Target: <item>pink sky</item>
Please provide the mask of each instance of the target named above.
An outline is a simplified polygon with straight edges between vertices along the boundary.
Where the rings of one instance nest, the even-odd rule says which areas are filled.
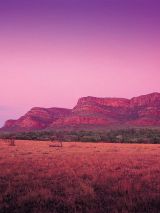
[[[42,15],[42,11],[38,10],[37,15],[30,16],[29,19],[19,11],[18,16],[15,9],[11,10],[13,17],[6,13],[2,16],[5,20],[1,26],[0,43],[0,89],[1,93],[0,112],[0,125],[7,119],[18,117],[34,106],[50,107],[54,106],[72,108],[76,103],[79,97],[86,96],[111,97],[125,97],[129,98],[136,96],[153,92],[160,92],[160,62],[159,58],[160,48],[160,35],[157,23],[153,24],[140,17],[137,26],[129,15],[130,22],[124,19],[120,14],[113,18],[111,14],[108,18],[108,22],[102,22],[104,17],[97,16],[97,22],[93,22],[91,18],[94,13],[89,15],[84,14],[74,15],[69,18],[69,11],[67,14],[68,20],[59,12],[50,17],[49,12]],[[19,17],[23,18],[20,21]]]

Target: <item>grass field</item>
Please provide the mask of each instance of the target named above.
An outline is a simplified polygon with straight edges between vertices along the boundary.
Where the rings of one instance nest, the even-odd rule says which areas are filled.
[[[91,213],[147,213],[160,213],[160,145],[126,144],[94,143],[73,143],[75,142],[64,143],[62,148],[49,147],[50,142],[30,141],[16,141],[16,146],[9,146],[6,142],[0,141],[0,213],[33,213],[78,213],[82,212]]]

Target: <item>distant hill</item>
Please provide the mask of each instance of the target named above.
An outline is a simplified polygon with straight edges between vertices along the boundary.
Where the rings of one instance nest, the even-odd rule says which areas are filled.
[[[52,123],[62,117],[67,116],[71,113],[71,111],[70,109],[58,108],[45,108],[35,107],[33,108],[23,116],[18,119],[19,120],[10,120],[6,121],[4,127],[1,128],[2,131],[31,131],[44,129],[51,125]]]
[[[135,97],[131,99],[117,98],[106,98],[88,97],[84,97],[79,99],[77,105],[73,109],[55,108],[41,108],[37,107],[33,108],[23,116],[16,120],[10,120],[6,121],[5,125],[1,129],[1,131],[27,131],[47,129],[86,129],[102,129],[110,127],[133,127],[141,127],[160,126],[160,93],[151,93],[151,94]]]

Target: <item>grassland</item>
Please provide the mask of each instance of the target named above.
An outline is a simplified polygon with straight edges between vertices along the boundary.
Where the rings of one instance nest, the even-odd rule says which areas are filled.
[[[16,146],[10,146],[2,140],[0,143],[0,213],[51,213],[109,213],[160,213],[160,145],[142,144],[124,144],[65,142],[62,148],[49,147],[50,142],[30,141],[16,141]]]

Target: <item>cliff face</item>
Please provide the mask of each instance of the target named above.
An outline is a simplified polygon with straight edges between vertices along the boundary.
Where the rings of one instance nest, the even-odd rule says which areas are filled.
[[[145,95],[141,96],[130,99],[118,98],[104,98],[88,97],[84,97],[79,99],[77,105],[73,108],[72,112],[69,116],[60,118],[52,123],[50,127],[63,126],[67,126],[71,125],[77,127],[84,124],[102,126],[122,126],[120,125],[129,126],[160,126],[160,93],[151,93],[153,94]]]
[[[71,111],[70,109],[56,108],[43,108],[35,107],[33,108],[23,116],[18,119],[18,120],[7,120],[2,130],[15,131],[28,131],[44,129],[48,127],[52,122],[63,116],[69,115]]]
[[[130,102],[131,102],[130,106],[132,111],[133,111],[137,114],[136,118],[128,122],[127,123],[127,124],[139,126],[159,126],[160,124],[160,93],[152,93],[152,94],[140,96],[138,97],[132,98]]]
[[[150,94],[137,97],[135,97],[130,100],[132,108],[133,107],[158,107],[159,109],[160,105],[160,93],[152,93]]]
[[[84,97],[79,99],[77,104],[72,110],[68,109],[58,108],[33,108],[27,113],[23,116],[17,120],[10,120],[6,122],[2,130],[15,131],[25,131],[43,129],[49,128],[49,129],[69,127],[74,127],[79,128],[83,127],[88,128],[86,127],[92,128],[92,126],[96,127],[123,126],[160,126],[160,93],[152,93],[152,94],[135,97],[131,99],[115,98],[104,98],[88,97]]]

